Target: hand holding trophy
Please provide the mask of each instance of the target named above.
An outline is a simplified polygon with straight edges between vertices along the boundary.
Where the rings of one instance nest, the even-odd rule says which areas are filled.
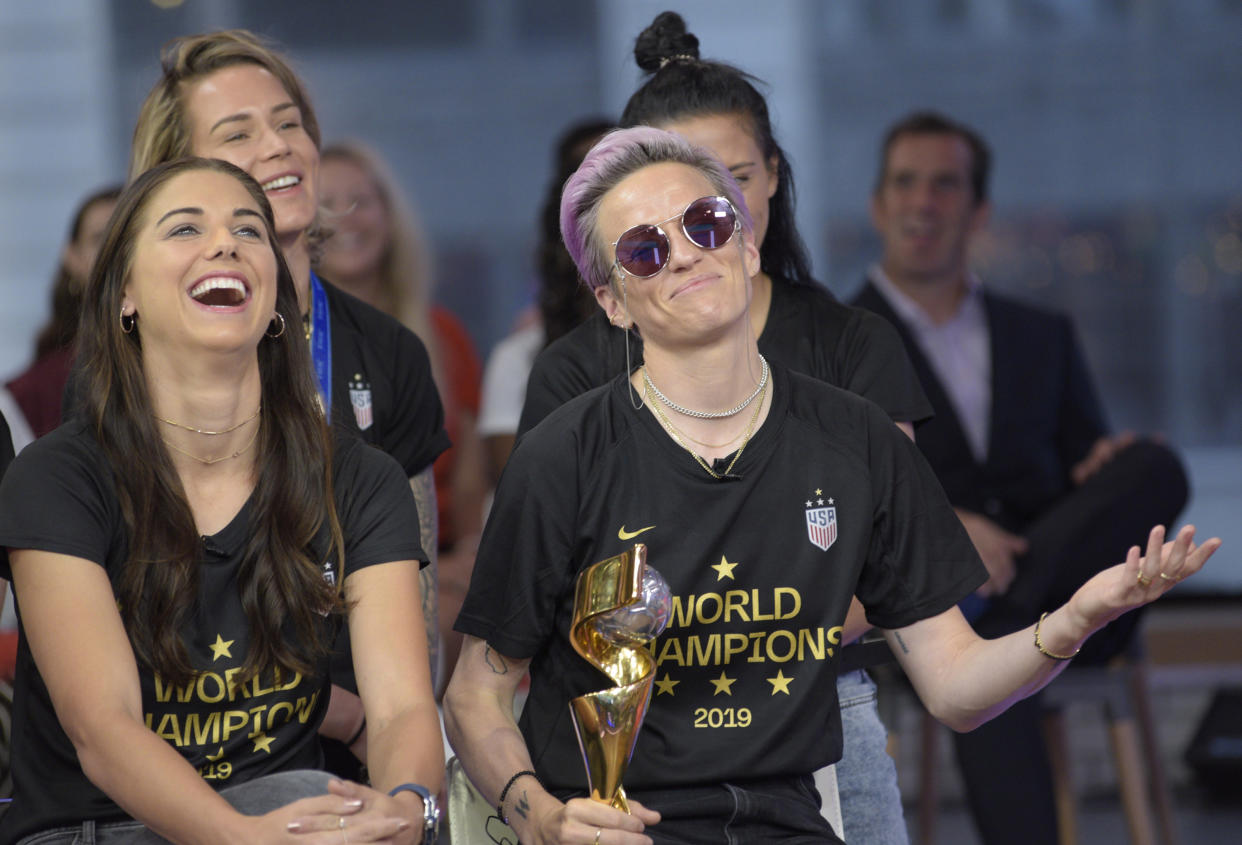
[[[636,544],[632,549],[587,567],[578,576],[570,638],[576,652],[606,675],[618,686],[573,698],[570,705],[579,744],[586,767],[590,797],[628,813],[629,807],[621,782],[650,700],[655,670],[655,661],[644,645],[662,632],[670,615],[671,598],[669,587],[657,571],[646,564],[646,545]]]

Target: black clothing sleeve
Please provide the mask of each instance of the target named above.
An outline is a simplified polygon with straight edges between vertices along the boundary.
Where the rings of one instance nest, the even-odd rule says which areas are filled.
[[[345,574],[372,565],[394,561],[417,560],[425,567],[430,559],[419,540],[419,514],[409,483],[402,469],[391,456],[354,438],[338,436],[333,479],[336,503],[345,543]]]
[[[12,463],[0,484],[0,543],[9,548],[29,548],[78,557],[106,567],[110,552],[126,545],[119,529],[122,519],[110,473],[105,469],[102,454],[88,448],[81,435],[84,425],[77,422],[63,426],[31,444]],[[11,570],[6,562],[2,576],[11,580]]]
[[[14,449],[12,443],[11,433],[7,421],[0,412],[0,480],[14,458]],[[7,559],[7,549],[0,545],[0,571],[7,571],[8,566]]]
[[[867,451],[876,482],[872,489],[873,527],[867,565],[861,572],[855,594],[864,606],[868,621],[881,628],[897,629],[945,611],[986,582],[988,575],[961,521],[957,518],[934,473],[914,443],[888,425],[878,413],[873,413]]]
[[[333,425],[356,435],[394,457],[410,478],[428,468],[451,444],[444,427],[443,407],[432,376],[429,356],[421,339],[396,319],[323,281],[331,316],[332,347]],[[358,415],[354,400],[366,404],[369,414]]]
[[[922,423],[934,414],[898,332],[885,320],[867,310],[843,304],[818,284],[796,283],[774,279],[768,317],[758,341],[759,350],[771,361],[872,401],[897,422]]]
[[[611,327],[602,309],[576,328],[547,346],[536,357],[530,373],[518,429],[519,438],[534,427],[552,412],[570,400],[606,383],[625,369],[625,349],[618,329]],[[626,332],[626,340],[630,343],[631,361],[635,367],[642,362],[642,345],[635,332]]]

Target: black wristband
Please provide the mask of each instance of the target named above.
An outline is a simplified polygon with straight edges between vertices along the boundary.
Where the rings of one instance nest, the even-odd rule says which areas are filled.
[[[514,774],[505,785],[500,794],[497,809],[497,815],[506,825],[509,824],[508,820],[504,812],[504,803],[510,789],[517,780],[523,776],[529,776],[534,777],[538,782],[538,777],[535,771],[529,770],[521,770]]]
[[[351,738],[343,743],[350,749],[362,736],[366,729],[366,720],[364,714],[361,724]]]

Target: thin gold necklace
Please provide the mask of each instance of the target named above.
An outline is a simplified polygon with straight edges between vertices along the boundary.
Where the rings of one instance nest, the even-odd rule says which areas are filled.
[[[697,463],[712,477],[719,480],[730,474],[737,463],[749,442],[765,400],[767,383],[765,382],[761,387],[757,403],[744,434],[744,439],[723,474],[716,473],[696,451],[692,449],[684,442],[679,434],[662,412],[658,403],[648,402],[662,426],[683,449],[690,453]],[[646,392],[646,399],[653,399],[648,381]]]
[[[161,438],[168,447],[205,465],[212,465],[227,460],[233,459],[238,457],[250,449],[255,442],[259,433],[260,427],[256,427],[255,431],[245,445],[231,454],[213,458],[204,458],[200,456],[181,448],[165,438]]]
[[[229,428],[217,431],[207,430],[197,428],[190,426],[168,419],[157,416],[154,417],[159,421],[185,430],[204,435],[213,436],[227,434],[237,430],[259,416],[261,409],[261,404],[251,416]]]
[[[673,424],[666,418],[670,428],[682,437],[696,444],[709,448],[715,449],[725,447],[737,441],[747,432],[744,428],[731,438],[721,443],[709,443],[697,439],[690,435]]]

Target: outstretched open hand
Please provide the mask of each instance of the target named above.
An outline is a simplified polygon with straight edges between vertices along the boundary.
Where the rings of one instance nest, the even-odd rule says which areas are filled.
[[[1173,541],[1165,541],[1165,527],[1157,526],[1150,531],[1145,555],[1137,545],[1131,547],[1124,562],[1099,573],[1080,588],[1070,600],[1069,607],[1094,631],[1126,612],[1156,600],[1180,581],[1198,572],[1221,544],[1221,539],[1214,537],[1201,544],[1194,543],[1195,527],[1184,526]]]

